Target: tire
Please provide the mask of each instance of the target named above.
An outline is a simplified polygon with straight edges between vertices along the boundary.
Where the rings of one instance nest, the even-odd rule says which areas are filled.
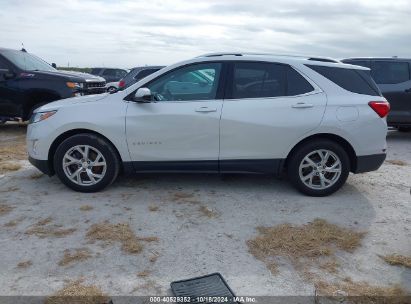
[[[72,136],[63,141],[58,147],[53,159],[55,172],[62,182],[67,186],[75,191],[88,193],[99,191],[112,184],[119,174],[120,166],[120,159],[113,146],[104,139],[94,134],[89,133],[85,133]],[[63,161],[67,165],[63,166]],[[87,158],[84,156],[87,154]]]
[[[288,160],[288,176],[291,182],[298,190],[306,195],[320,197],[329,195],[335,192],[343,186],[347,179],[350,171],[350,161],[347,153],[338,143],[325,139],[321,139],[305,143],[296,149]],[[328,159],[325,163],[321,158],[326,159],[326,152],[328,152]],[[329,170],[334,172],[329,172]]]
[[[401,132],[410,132],[411,131],[411,127],[398,127],[398,131]]]

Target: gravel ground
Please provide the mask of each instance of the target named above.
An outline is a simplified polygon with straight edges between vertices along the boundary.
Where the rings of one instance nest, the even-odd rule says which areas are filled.
[[[398,283],[411,292],[411,269],[388,265],[378,255],[395,253],[411,256],[411,133],[390,132],[388,137],[389,151],[388,160],[403,161],[400,165],[387,162],[376,172],[350,176],[345,187],[332,196],[323,198],[309,198],[298,193],[285,181],[257,175],[220,176],[216,175],[141,175],[129,178],[122,177],[106,191],[94,194],[81,194],[69,190],[55,177],[43,176],[25,160],[20,161],[22,168],[17,171],[0,174],[0,204],[11,207],[0,212],[0,295],[49,295],[62,288],[65,282],[82,278],[88,284],[94,284],[110,295],[140,295],[169,294],[169,283],[173,281],[216,272],[222,273],[234,291],[242,295],[314,295],[314,285],[305,279],[286,261],[279,265],[279,273],[273,276],[264,264],[249,253],[246,242],[257,235],[256,227],[287,223],[302,225],[318,217],[340,226],[367,232],[360,248],[351,253],[339,252],[337,257],[341,267],[336,279],[349,277],[354,281],[364,281],[371,284],[387,286]],[[134,254],[123,251],[121,242],[107,243],[89,240],[87,233],[92,225],[106,221],[112,224],[127,223],[137,238],[157,237],[159,241],[139,239],[143,247],[142,253]],[[10,144],[23,136],[24,127],[0,126],[0,142]],[[66,249],[80,249],[87,251],[86,258],[60,267]]]

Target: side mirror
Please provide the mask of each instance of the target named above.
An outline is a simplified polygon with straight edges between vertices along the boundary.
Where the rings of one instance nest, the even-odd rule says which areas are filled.
[[[150,103],[152,100],[152,94],[150,89],[146,88],[139,88],[136,92],[134,96],[134,101],[139,102],[146,103]]]
[[[57,69],[57,67],[56,63],[52,63],[51,66],[56,69]]]

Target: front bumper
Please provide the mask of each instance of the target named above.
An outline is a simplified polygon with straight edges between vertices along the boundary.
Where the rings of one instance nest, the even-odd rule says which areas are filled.
[[[48,160],[41,160],[35,159],[30,156],[28,157],[29,161],[32,165],[38,169],[43,173],[49,176],[51,176],[55,173],[53,172],[52,172],[49,165]]]
[[[378,170],[385,160],[386,158],[386,154],[384,153],[380,153],[382,154],[377,154],[361,156],[357,156],[356,168],[354,172],[352,173],[361,173],[373,171]]]

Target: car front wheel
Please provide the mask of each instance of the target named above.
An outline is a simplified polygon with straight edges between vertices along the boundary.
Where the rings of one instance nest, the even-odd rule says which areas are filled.
[[[116,178],[119,172],[119,160],[117,154],[111,144],[104,139],[94,134],[88,134],[75,135],[64,140],[57,148],[54,158],[54,166],[56,173],[62,182],[73,190],[81,192],[96,192],[101,190],[111,184]]]
[[[288,175],[290,180],[297,189],[303,193],[312,196],[326,196],[331,194],[338,190],[345,182],[349,174],[350,168],[350,162],[347,154],[343,148],[338,144],[332,141],[326,140],[316,140],[318,141],[309,142],[298,148],[291,156],[288,163]]]

